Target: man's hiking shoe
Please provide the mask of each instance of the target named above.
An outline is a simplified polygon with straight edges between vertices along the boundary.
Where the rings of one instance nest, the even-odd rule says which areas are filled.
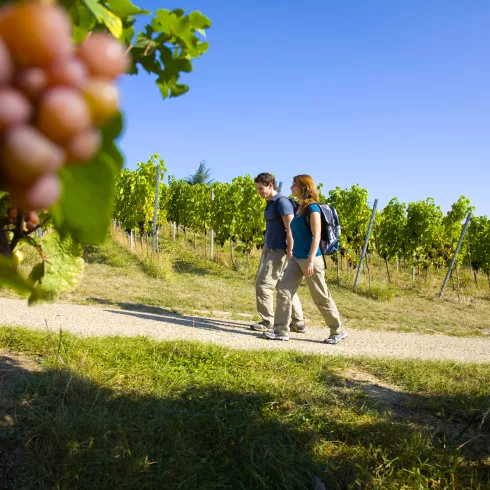
[[[300,333],[306,333],[306,327],[304,324],[298,326],[290,325],[290,330],[291,332]]]
[[[257,332],[268,332],[272,330],[273,329],[262,322],[258,323],[255,323],[250,326],[250,329]]]
[[[329,336],[328,338],[324,340],[324,343],[329,344],[336,344],[340,342],[342,340],[347,338],[348,336],[347,331],[346,333],[345,331],[338,334],[334,334]]]
[[[274,340],[289,341],[289,336],[287,333],[283,334],[277,331],[278,330],[274,330],[270,332],[265,332],[263,335],[266,339],[270,340]]]

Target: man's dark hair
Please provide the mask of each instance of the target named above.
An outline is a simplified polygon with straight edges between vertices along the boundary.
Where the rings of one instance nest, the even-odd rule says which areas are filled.
[[[255,183],[259,183],[265,186],[269,186],[271,183],[273,186],[274,190],[277,190],[277,186],[275,178],[272,174],[268,173],[261,173],[255,177],[254,181]]]

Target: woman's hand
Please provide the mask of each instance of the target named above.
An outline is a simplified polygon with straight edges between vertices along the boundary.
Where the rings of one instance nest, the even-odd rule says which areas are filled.
[[[307,264],[305,275],[306,277],[310,277],[313,275],[314,269],[314,264],[312,260],[310,259]]]

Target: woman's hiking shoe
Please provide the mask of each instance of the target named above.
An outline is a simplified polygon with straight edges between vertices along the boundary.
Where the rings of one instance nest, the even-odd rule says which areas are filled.
[[[274,340],[289,341],[289,335],[286,333],[281,333],[276,330],[272,330],[274,331],[266,332],[262,335],[267,339],[270,340]]]
[[[342,340],[346,339],[348,336],[347,331],[346,333],[345,331],[338,334],[333,334],[328,337],[328,338],[324,340],[324,343],[329,344],[336,344],[338,343]]]
[[[255,323],[250,326],[250,329],[257,332],[268,332],[272,330],[272,328],[264,323],[265,322],[258,322],[260,323]]]
[[[295,325],[290,325],[290,331],[297,333],[306,333],[306,327],[303,323],[303,325],[293,326]]]

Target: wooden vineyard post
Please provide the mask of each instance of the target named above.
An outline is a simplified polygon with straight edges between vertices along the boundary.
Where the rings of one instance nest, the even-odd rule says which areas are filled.
[[[210,228],[210,256],[211,260],[214,260],[214,230],[212,226]],[[215,201],[214,200],[214,189],[212,189],[211,192],[211,202]]]
[[[469,225],[471,219],[472,213],[468,213],[467,217],[460,236],[459,241],[449,267],[439,295],[439,297],[442,297],[448,281],[451,275],[451,273],[455,263],[465,235]]]
[[[366,259],[366,268],[368,273],[369,287],[369,291],[371,288],[371,277],[369,263],[369,254],[366,254],[365,261]]]
[[[389,267],[389,262],[387,257],[385,257],[385,261],[386,267],[388,277],[388,281],[391,285],[391,279]]]
[[[471,236],[468,232],[468,262],[470,277],[471,275],[472,271],[472,267],[471,250]]]
[[[356,288],[359,282],[363,263],[367,250],[375,215],[378,202],[378,199],[375,199],[370,220],[361,255],[356,276],[354,283],[354,288]]]
[[[157,222],[159,202],[159,189],[161,170],[160,163],[157,166],[157,173],[155,191],[154,213],[153,217],[152,238],[152,255],[155,251],[157,246]]]
[[[340,247],[339,250],[337,252],[337,282],[340,287],[341,282],[340,275],[340,264],[341,258]]]

